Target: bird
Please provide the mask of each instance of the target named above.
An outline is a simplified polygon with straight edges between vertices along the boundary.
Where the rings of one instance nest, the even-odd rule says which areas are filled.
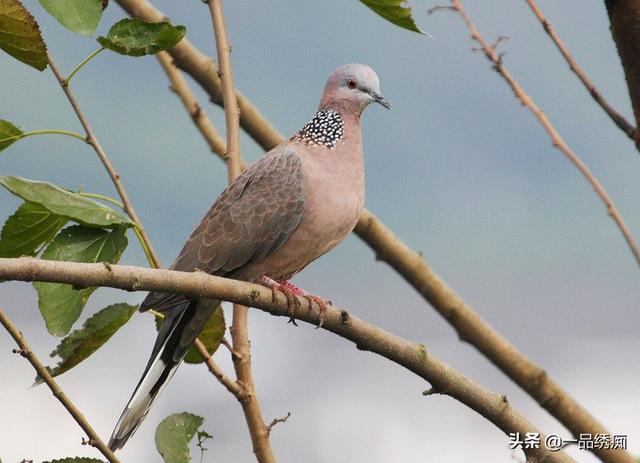
[[[286,296],[291,320],[298,295],[318,303],[321,321],[328,302],[290,283],[290,279],[313,261],[333,248],[353,230],[363,209],[365,196],[364,167],[360,122],[362,112],[370,103],[377,103],[391,110],[390,102],[382,96],[378,77],[372,68],[363,64],[346,64],[335,69],[327,79],[318,108],[313,118],[289,139],[272,149],[230,183],[217,199],[191,234],[170,269],[182,271],[202,271],[215,275],[261,284],[271,289],[274,297],[279,290]],[[149,293],[139,307],[140,312],[152,309],[164,315],[150,358],[132,395],[116,425],[108,445],[112,451],[120,450],[139,427],[157,396],[172,377],[182,360],[220,301],[154,291]]]

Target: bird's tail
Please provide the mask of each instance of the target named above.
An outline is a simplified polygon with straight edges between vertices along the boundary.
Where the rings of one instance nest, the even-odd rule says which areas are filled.
[[[151,356],[141,378],[115,427],[108,445],[112,451],[122,448],[130,437],[134,434],[146,416],[155,399],[171,378],[194,341],[215,309],[219,302],[205,299],[198,300],[187,300],[182,307],[174,307],[169,311],[165,313],[165,318],[157,336]]]

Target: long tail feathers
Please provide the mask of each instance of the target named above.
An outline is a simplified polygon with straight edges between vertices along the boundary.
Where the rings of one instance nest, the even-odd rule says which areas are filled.
[[[135,390],[116,425],[108,445],[112,451],[122,448],[130,437],[134,434],[146,416],[155,399],[163,389],[174,374],[189,348],[201,330],[219,301],[203,300],[187,301],[183,307],[173,309],[165,314],[165,319],[158,333],[151,357]]]

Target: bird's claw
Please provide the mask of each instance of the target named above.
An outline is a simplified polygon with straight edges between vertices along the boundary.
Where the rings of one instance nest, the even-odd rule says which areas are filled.
[[[287,323],[291,323],[295,326],[298,326],[295,319],[294,315],[296,310],[300,308],[300,302],[297,298],[296,295],[292,289],[282,284],[278,284],[271,287],[272,293],[272,302],[277,302],[277,291],[281,292],[287,300],[287,314],[289,315],[289,319]]]
[[[326,300],[317,296],[309,294],[305,294],[303,297],[307,299],[309,303],[309,309],[312,310],[314,301],[318,305],[319,315],[319,321],[316,329],[320,328],[323,326],[327,309],[331,305],[331,301]]]

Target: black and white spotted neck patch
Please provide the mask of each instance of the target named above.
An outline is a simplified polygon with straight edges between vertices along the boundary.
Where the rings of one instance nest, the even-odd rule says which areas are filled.
[[[293,138],[308,145],[322,145],[332,149],[336,148],[337,141],[343,137],[344,133],[344,123],[342,118],[338,112],[332,109],[326,109],[317,112],[313,119],[305,125],[302,128]]]

